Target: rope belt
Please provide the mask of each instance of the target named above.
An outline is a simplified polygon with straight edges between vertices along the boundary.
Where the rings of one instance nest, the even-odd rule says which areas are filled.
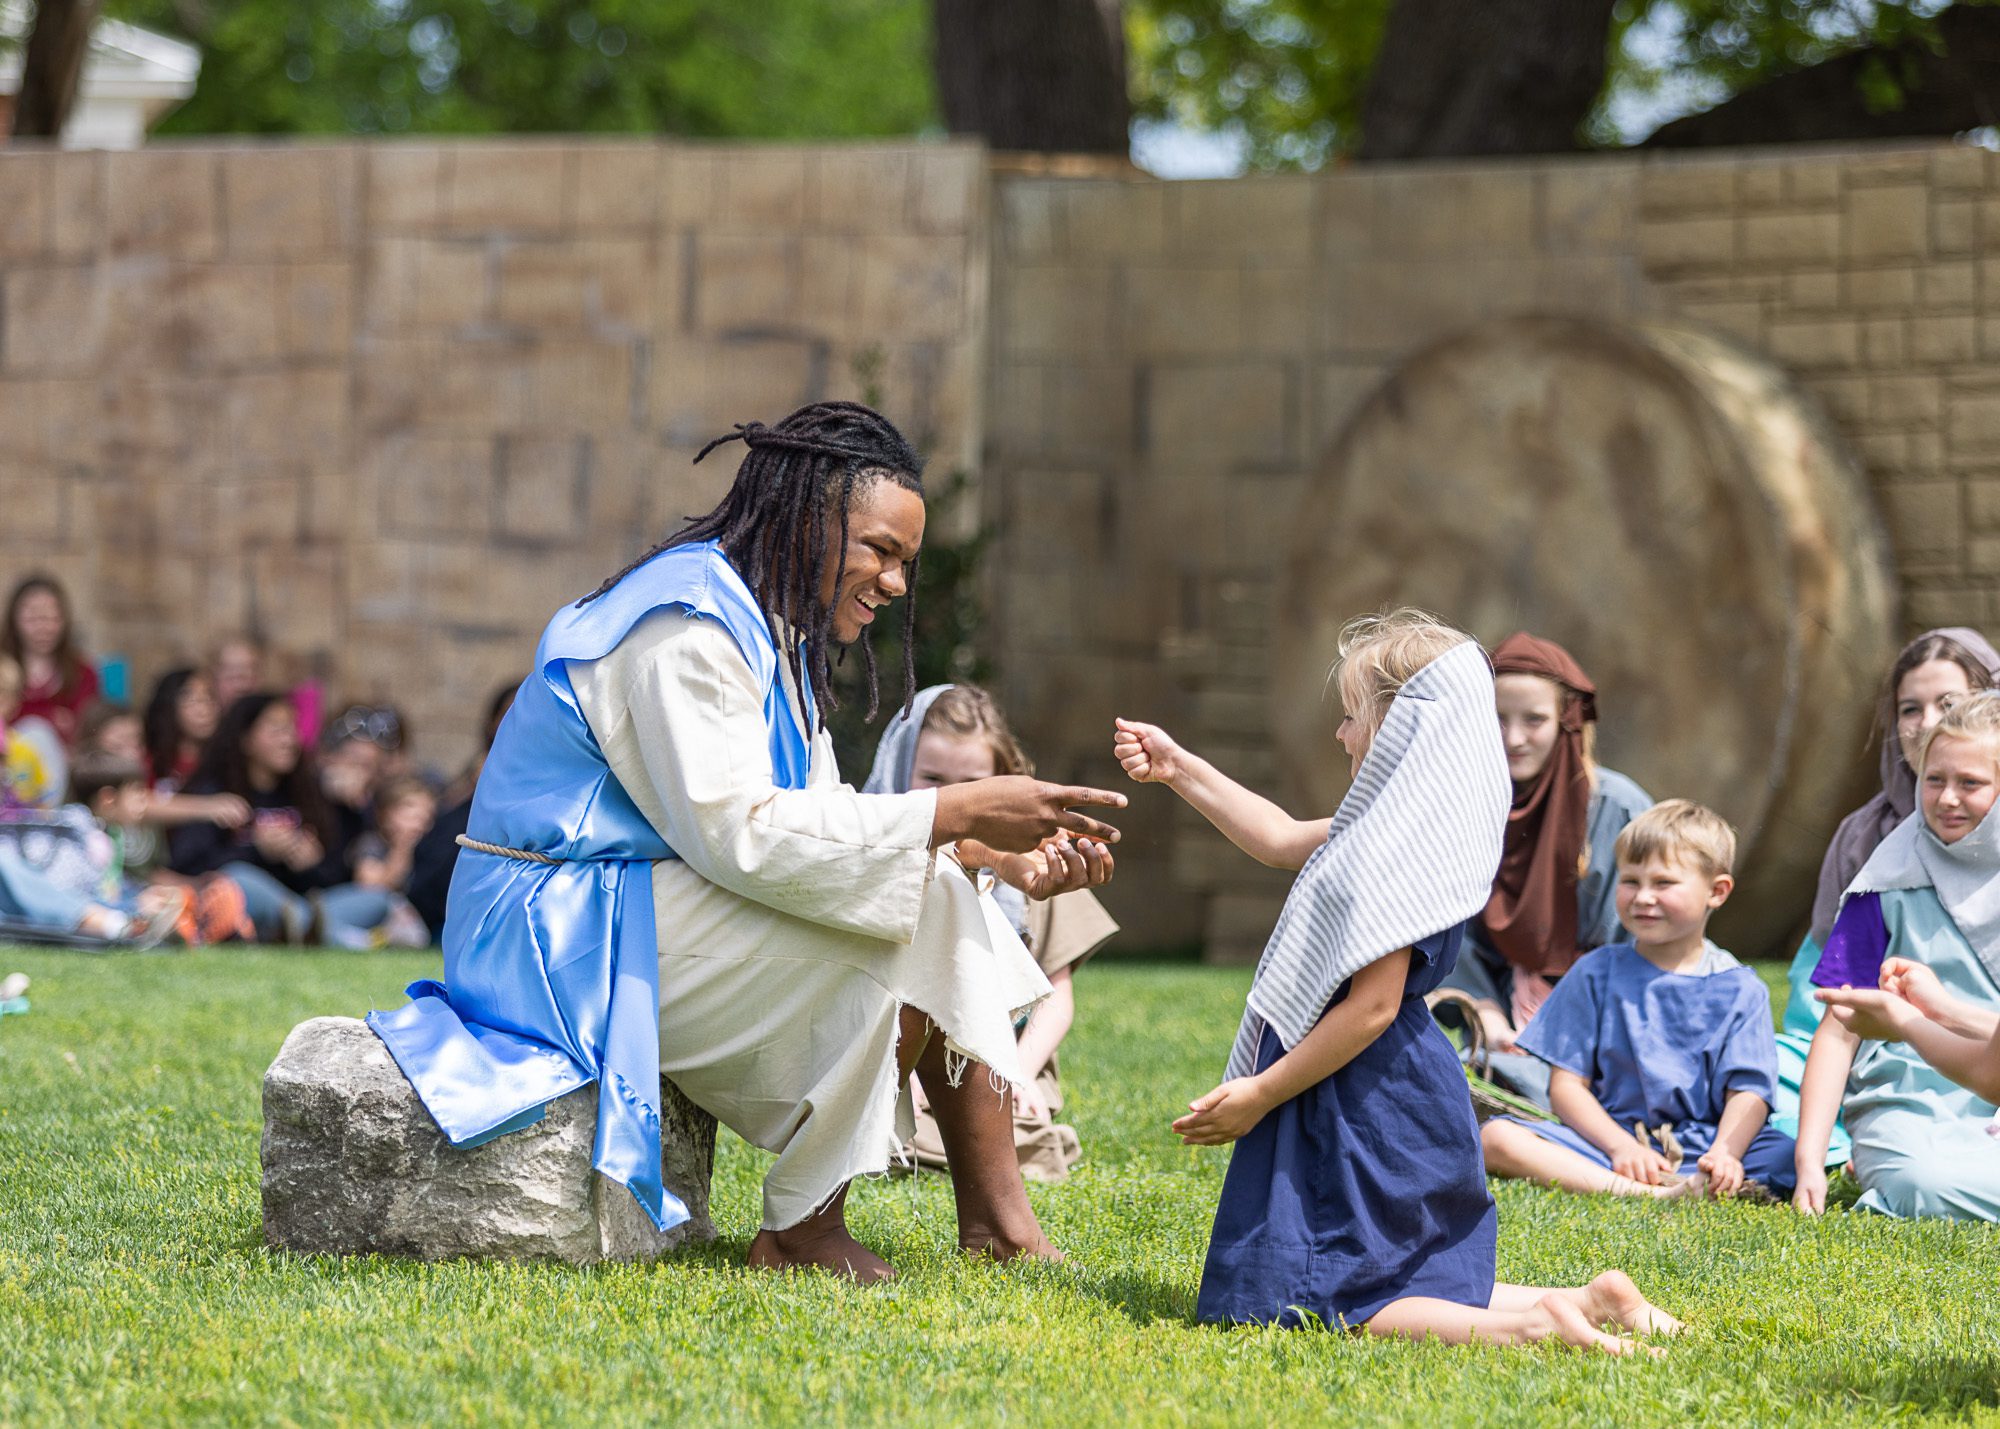
[[[567,861],[539,852],[519,849],[483,842],[462,834],[457,836],[455,842],[463,848],[496,856],[541,865],[558,865]]]

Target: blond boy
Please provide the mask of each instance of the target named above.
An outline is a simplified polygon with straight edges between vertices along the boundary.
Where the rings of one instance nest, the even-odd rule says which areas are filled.
[[[1716,813],[1689,800],[1668,800],[1635,819],[1617,839],[1617,912],[1632,941],[1605,946],[1577,962],[1519,1037],[1519,1047],[1551,1065],[1551,1104],[1560,1124],[1497,1119],[1482,1128],[1482,1148],[1490,1174],[1538,1180],[1570,1191],[1655,1196],[1701,1192],[1728,1197],[1754,1182],[1775,1195],[1789,1196],[1794,1180],[1792,1139],[1767,1124],[1776,1081],[1776,1053],[1768,992],[1758,977],[1706,938],[1707,922],[1733,890],[1734,831]]]

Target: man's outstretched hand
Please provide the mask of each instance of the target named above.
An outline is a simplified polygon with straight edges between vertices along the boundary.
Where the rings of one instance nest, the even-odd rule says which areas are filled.
[[[938,788],[931,843],[935,847],[970,839],[1002,854],[1028,854],[1063,835],[1115,844],[1121,836],[1116,828],[1080,812],[1079,808],[1125,808],[1128,801],[1123,794],[1088,787],[1059,785],[1026,776],[999,776]]]

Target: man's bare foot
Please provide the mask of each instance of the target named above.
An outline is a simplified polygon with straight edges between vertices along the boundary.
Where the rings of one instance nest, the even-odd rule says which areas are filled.
[[[1592,1323],[1600,1325],[1613,1323],[1639,1334],[1673,1335],[1683,1331],[1683,1323],[1650,1303],[1626,1273],[1612,1269],[1597,1276],[1584,1289],[1581,1308]]]
[[[1660,1351],[1598,1329],[1575,1302],[1560,1293],[1551,1293],[1540,1300],[1529,1314],[1528,1338],[1532,1341],[1553,1337],[1572,1347],[1594,1349],[1610,1355],[1621,1356],[1643,1351],[1658,1355]]]
[[[808,1223],[782,1231],[760,1229],[749,1250],[747,1263],[752,1269],[775,1270],[819,1268],[843,1275],[861,1284],[871,1284],[896,1278],[894,1268],[851,1236],[843,1226],[823,1227]]]
[[[1004,1263],[1023,1257],[1043,1260],[1052,1263],[1060,1263],[1066,1258],[1040,1231],[1037,1225],[1032,1236],[1010,1237],[978,1228],[962,1227],[959,1238],[960,1250],[970,1254],[989,1257],[997,1262]]]

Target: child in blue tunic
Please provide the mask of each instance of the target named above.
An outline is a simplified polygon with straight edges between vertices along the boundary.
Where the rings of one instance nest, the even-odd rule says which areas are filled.
[[[1332,820],[1298,821],[1180,748],[1159,728],[1119,721],[1115,752],[1132,778],[1167,783],[1253,856],[1301,870],[1259,966],[1225,1080],[1172,1125],[1188,1145],[1237,1144],[1222,1190],[1196,1311],[1207,1322],[1360,1327],[1375,1335],[1510,1344],[1553,1338],[1622,1355],[1636,1346],[1617,1330],[1672,1333],[1680,1323],[1649,1304],[1622,1272],[1608,1272],[1581,1288],[1549,1289],[1496,1282],[1496,1212],[1481,1171],[1477,1128],[1457,1054],[1427,1012],[1422,997],[1449,973],[1464,943],[1465,925],[1489,897],[1512,791],[1492,712],[1494,683],[1483,651],[1468,637],[1417,611],[1357,620],[1343,633],[1338,681],[1347,714],[1338,733],[1352,760],[1355,781]]]
[[[1551,1102],[1561,1124],[1494,1119],[1481,1132],[1487,1170],[1498,1176],[1532,1178],[1570,1191],[1653,1196],[1692,1194],[1733,1195],[1749,1184],[1788,1198],[1794,1182],[1792,1138],[1766,1124],[1775,1093],[1776,1055],[1770,997],[1759,977],[1705,938],[1707,920],[1733,889],[1734,832],[1717,814],[1687,800],[1670,800],[1637,817],[1617,839],[1618,911],[1633,940],[1600,948],[1577,963],[1522,1032],[1520,1047],[1551,1064]]]

